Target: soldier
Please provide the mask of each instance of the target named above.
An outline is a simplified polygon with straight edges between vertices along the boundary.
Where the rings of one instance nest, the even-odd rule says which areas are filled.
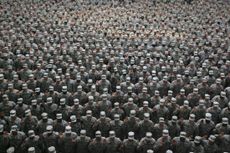
[[[88,135],[91,139],[94,135],[93,130],[92,131],[93,126],[96,122],[97,120],[96,118],[92,116],[92,112],[91,110],[87,110],[86,112],[86,116],[82,116],[81,121],[82,119],[82,128],[86,130],[87,132],[87,137]]]
[[[86,130],[81,130],[80,132],[80,136],[76,138],[76,152],[79,153],[77,152],[84,153],[89,153],[89,151],[88,146],[91,140],[90,137],[86,136]]]
[[[162,136],[162,131],[166,129],[168,129],[168,127],[166,123],[165,122],[164,118],[160,117],[159,119],[159,123],[158,123],[154,125],[154,130],[153,128],[154,131],[154,135],[153,133],[155,140],[156,138],[156,140]]]
[[[59,137],[58,133],[53,131],[53,126],[49,125],[46,127],[46,132],[43,133],[41,137],[41,139],[43,143],[44,148],[44,152],[49,152],[49,149],[48,148],[52,146],[55,146],[55,148],[58,148],[58,143]]]
[[[16,104],[14,102],[10,101],[9,100],[7,95],[5,93],[2,97],[3,99],[1,103],[0,104],[0,108],[2,108],[2,111],[3,109],[5,115],[9,116],[10,112],[10,110],[14,109],[14,108]]]
[[[75,150],[75,143],[77,136],[77,134],[76,133],[71,131],[71,127],[70,126],[66,126],[65,128],[65,132],[64,133],[60,135],[59,144],[59,145],[63,147],[60,148],[60,152],[65,153],[73,153]]]
[[[43,134],[46,130],[46,127],[49,125],[53,125],[53,120],[50,118],[48,118],[48,114],[47,113],[43,113],[41,114],[42,118],[42,119],[38,121],[38,123],[37,130],[36,130],[39,135]]]
[[[83,106],[79,104],[79,100],[78,99],[74,99],[74,104],[70,109],[70,113],[68,114],[76,115],[78,119],[82,116],[83,112]]]
[[[38,117],[36,118],[41,119],[41,115],[42,109],[40,104],[37,104],[37,100],[35,99],[34,98],[31,102],[30,110],[31,110],[32,115]]]
[[[62,86],[62,91],[58,96],[59,101],[61,99],[65,99],[66,100],[66,104],[68,105],[72,105],[73,103],[73,98],[71,94],[71,92],[70,94],[67,90],[67,86]]]
[[[202,145],[202,141],[201,143],[202,139],[200,136],[196,136],[193,142],[192,143],[191,147],[191,151],[195,153],[204,153],[204,147]]]
[[[120,115],[118,114],[114,114],[114,120],[111,120],[110,122],[111,128],[110,128],[113,132],[114,130],[118,138],[120,138],[122,141],[124,138],[124,123],[121,119],[120,121]]]
[[[124,124],[124,132],[127,133],[130,131],[135,131],[133,132],[138,133],[139,129],[139,120],[140,122],[139,118],[136,117],[136,112],[135,110],[131,110],[130,112],[130,116],[125,119]],[[136,136],[137,138],[137,135]]]
[[[22,89],[19,93],[19,97],[23,98],[24,103],[28,105],[32,104],[31,103],[31,101],[33,97],[33,91],[29,89],[28,88],[27,84],[25,83],[23,84],[22,85]]]
[[[102,100],[98,102],[98,111],[105,111],[108,115],[109,113],[109,112],[112,108],[112,104],[110,100],[109,102],[107,95],[105,94],[102,95]]]
[[[106,149],[105,153],[117,153],[121,152],[122,143],[120,139],[116,137],[115,131],[109,131],[109,136],[110,137],[106,138]]]
[[[100,131],[96,131],[95,133],[95,137],[89,144],[88,149],[89,147],[89,152],[92,153],[104,153],[106,150],[106,140],[105,138],[101,136],[101,132]]]
[[[188,119],[189,117],[189,115],[191,111],[191,107],[189,107],[189,101],[185,100],[183,105],[182,106],[181,105],[179,109],[174,111],[174,115],[175,115],[179,116],[177,117],[182,120],[183,119]]]
[[[200,119],[205,117],[206,109],[207,111],[204,100],[200,100],[199,103],[199,105],[194,107],[191,112],[193,114],[196,116],[196,121]]]
[[[204,142],[204,152],[207,153],[217,153],[218,151],[218,147],[215,142],[216,138],[214,135],[210,135],[207,141],[206,139]]]
[[[56,121],[55,119],[53,123],[54,131],[61,133],[63,133],[65,131],[65,127],[68,125],[67,121],[66,121],[62,118],[62,114],[61,113],[57,113],[56,116]]]
[[[139,108],[138,115],[139,119],[143,120],[144,119],[144,115],[145,113],[149,113],[150,115],[150,119],[152,119],[152,114],[153,112],[151,108],[149,108],[149,102],[148,101],[144,101],[143,103],[143,107]]]
[[[43,148],[42,143],[39,137],[40,136],[35,135],[35,132],[33,130],[29,130],[28,132],[28,136],[24,141],[22,145],[22,147],[21,145],[23,151],[26,152],[29,148],[34,147],[34,148],[36,151],[36,153],[41,153],[43,152]]]
[[[229,119],[230,119],[230,102],[229,102],[227,107],[224,108],[221,112],[221,117],[225,117]]]
[[[194,114],[190,114],[189,119],[187,120],[183,120],[181,127],[182,130],[186,132],[187,136],[189,139],[193,139],[198,133],[198,126],[195,121],[195,116]]]
[[[228,118],[222,118],[222,123],[220,123],[216,124],[215,129],[214,128],[215,133],[220,134],[229,134],[230,132],[230,126],[228,120]]]
[[[187,97],[185,93],[185,89],[181,89],[180,92],[176,97],[176,101],[178,105],[182,106],[185,100],[187,100]]]
[[[71,109],[71,107],[70,106],[66,104],[66,99],[65,98],[61,98],[60,100],[60,104],[57,110],[57,112],[61,113],[63,115],[63,119],[66,120],[70,119],[69,118],[69,116]]]
[[[162,134],[163,133],[161,137],[157,139],[156,143],[155,148],[154,150],[159,153],[164,153],[169,149],[171,148],[171,137],[169,135],[169,131],[167,130],[163,130]]]
[[[109,115],[112,120],[114,118],[112,117],[116,114],[119,114],[122,120],[123,119],[125,118],[125,114],[123,109],[120,108],[120,104],[117,102],[114,103],[114,108],[110,111],[110,115]]]
[[[167,122],[169,123],[167,124],[168,126],[168,130],[170,131],[169,135],[171,135],[169,136],[173,138],[179,136],[179,134],[181,130],[180,126],[178,122],[178,117],[176,116],[172,116],[172,120]]]
[[[21,118],[17,117],[16,112],[15,110],[11,110],[10,113],[10,115],[7,119],[7,121],[8,125],[7,130],[10,131],[10,129],[13,125],[17,125],[17,126],[20,130],[21,126],[21,122],[22,122]]]
[[[11,130],[9,136],[9,140],[10,144],[9,145],[10,147],[14,147],[15,148],[15,152],[18,153],[20,153],[22,150],[21,146],[26,137],[25,133],[21,131],[18,131],[18,129],[17,125],[13,125],[11,128]]]
[[[137,149],[138,143],[138,142],[134,137],[135,133],[133,132],[128,132],[128,139],[125,139],[123,142],[122,149],[123,153],[128,153],[132,152],[133,153],[137,153],[138,151],[138,147]]]
[[[15,89],[13,83],[9,83],[8,85],[8,89],[9,90],[5,91],[5,94],[9,97],[9,101],[15,101],[13,102],[17,101],[18,97],[19,90]]]
[[[198,92],[198,88],[194,88],[192,93],[190,93],[187,97],[188,100],[190,105],[188,105],[192,108],[198,105],[199,99],[200,101],[200,96]]]
[[[83,114],[85,115],[87,110],[91,110],[92,111],[92,115],[95,117],[99,117],[99,114],[97,104],[94,100],[94,97],[92,96],[88,96],[88,101],[84,106],[83,110]]]
[[[161,117],[162,117],[166,120],[168,120],[169,111],[167,107],[165,105],[165,100],[163,99],[161,99],[159,103],[159,104],[156,105],[153,109],[153,117],[154,115],[153,120],[154,122],[158,122],[156,121]]]
[[[219,103],[215,101],[214,103],[213,101],[213,106],[208,108],[207,111],[207,112],[212,114],[212,119],[215,124],[219,122],[220,120],[221,107],[220,109],[219,104]]]
[[[22,119],[21,127],[24,132],[27,133],[28,133],[29,130],[33,130],[36,131],[38,123],[38,121],[37,117],[32,115],[31,112],[31,110],[29,109],[25,111],[25,118]]]
[[[180,136],[178,137],[173,138],[172,143],[172,151],[176,153],[188,153],[191,149],[191,144],[189,140],[186,136],[186,133],[184,132],[180,132]]]
[[[113,103],[118,102],[118,103],[122,103],[123,101],[124,92],[121,91],[121,86],[116,86],[116,92],[113,93],[111,98],[111,102]]]
[[[137,152],[144,153],[145,153],[149,150],[154,150],[155,148],[155,142],[156,142],[154,138],[152,138],[152,133],[150,132],[146,132],[146,136],[141,139],[138,146],[138,150],[140,150]]]
[[[17,117],[22,118],[24,116],[24,112],[28,109],[28,105],[27,105],[23,103],[23,99],[22,98],[18,98],[17,103],[17,104],[14,109],[15,109],[17,113]]]
[[[144,137],[145,136],[147,132],[155,132],[153,131],[154,125],[154,124],[150,119],[150,114],[148,113],[144,113],[144,119],[139,122],[139,137],[140,139]]]
[[[0,153],[5,153],[8,147],[9,147],[9,142],[10,144],[9,139],[9,134],[5,131],[4,130],[4,125],[0,124],[0,146],[1,150],[0,148]]]
[[[101,111],[100,114],[100,118],[94,123],[93,127],[94,131],[100,131],[102,135],[102,136],[107,137],[108,137],[110,128],[111,127],[110,123],[111,119],[107,117],[106,118],[106,113],[103,111]]]
[[[126,117],[130,115],[131,110],[137,110],[138,108],[136,104],[134,102],[133,98],[129,98],[127,103],[125,103],[122,107],[125,113],[125,115]]]
[[[49,118],[54,119],[55,119],[55,116],[58,106],[57,104],[53,103],[53,98],[52,97],[48,97],[45,104],[43,105],[44,111],[45,112],[47,113]]]
[[[77,91],[73,96],[74,99],[78,99],[80,104],[82,105],[86,104],[87,100],[87,95],[86,94],[83,90],[82,86],[80,85],[78,86],[77,87]]]
[[[198,126],[198,134],[203,137],[204,137],[208,138],[206,137],[211,134],[215,127],[215,125],[213,121],[212,120],[212,115],[210,113],[206,113],[205,118],[201,119],[197,122]]]

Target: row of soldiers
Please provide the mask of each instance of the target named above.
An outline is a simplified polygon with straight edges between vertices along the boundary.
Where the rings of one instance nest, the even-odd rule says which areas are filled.
[[[116,137],[116,131],[109,131],[109,137],[103,137],[101,131],[95,131],[95,138],[91,138],[87,136],[86,130],[81,130],[79,136],[77,133],[73,132],[71,126],[67,125],[65,129],[64,133],[60,133],[53,131],[53,126],[49,124],[46,128],[46,132],[39,136],[35,134],[34,130],[29,130],[27,138],[24,132],[18,130],[17,126],[12,126],[10,134],[3,132],[4,127],[1,124],[0,128],[0,132],[2,136],[1,146],[1,152],[3,152],[7,145],[12,145],[5,151],[8,153],[18,153],[22,152],[35,153],[41,153],[45,152],[50,153],[152,153],[156,152],[163,153],[193,153],[191,152],[200,153],[210,152],[223,153],[227,153],[229,149],[229,140],[230,138],[228,134],[214,135],[210,135],[207,139],[199,136],[195,136],[194,140],[189,140],[186,132],[182,131],[179,135],[172,138],[169,134],[169,130],[165,129],[162,131],[162,135],[157,140],[153,138],[151,132],[146,132],[145,136],[138,141],[135,137],[135,132],[128,132],[127,138],[122,141],[120,138]]]

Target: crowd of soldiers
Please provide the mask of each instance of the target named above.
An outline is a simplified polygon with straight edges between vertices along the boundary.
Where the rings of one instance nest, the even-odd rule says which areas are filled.
[[[139,1],[103,0],[96,1],[88,0],[80,1],[67,0],[1,0],[0,6],[0,153],[163,153],[223,153],[230,152],[230,9],[230,4],[223,0],[197,0],[185,2],[184,0],[162,1],[143,0]]]

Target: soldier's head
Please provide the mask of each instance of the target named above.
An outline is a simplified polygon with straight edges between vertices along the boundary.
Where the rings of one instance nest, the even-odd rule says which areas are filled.
[[[16,74],[13,75],[13,80],[16,81],[19,79],[19,76]],[[1,77],[0,76],[0,78],[1,78]]]
[[[122,91],[121,90],[121,86],[116,86],[116,92]]]
[[[23,104],[23,98],[18,98],[17,100],[17,104],[20,106],[24,105]]]
[[[115,121],[119,121],[120,119],[120,115],[118,114],[114,114],[114,119]]]
[[[67,86],[62,86],[62,93],[67,93]]]
[[[33,99],[31,102],[31,105],[34,107],[38,106],[37,105],[37,99]]]
[[[222,91],[221,90],[220,96],[221,98],[225,98],[226,96],[226,92]]]
[[[71,126],[69,126],[69,125],[65,127],[65,135],[69,135],[68,136],[70,135],[72,131],[70,130],[72,129]]]
[[[29,147],[28,149],[28,153],[36,153],[36,152],[34,147]]]
[[[62,119],[62,114],[61,113],[57,113],[56,116],[57,121],[61,121]]]
[[[195,114],[190,114],[189,119],[189,121],[194,122],[195,120]]]
[[[107,95],[106,94],[102,94],[101,96],[103,101],[106,101],[107,99]]]
[[[202,98],[200,101],[199,99],[199,107],[202,108],[205,106],[205,102]]]
[[[205,94],[205,100],[210,100],[210,95],[209,94]]]
[[[133,132],[129,132],[128,135],[128,139],[130,140],[134,140],[134,137],[135,133]]]
[[[172,97],[173,95],[173,91],[172,90],[168,90],[168,97]]]
[[[172,123],[175,124],[177,123],[178,119],[178,117],[176,116],[172,116]]]
[[[228,118],[224,117],[222,119],[222,124],[223,126],[227,126],[229,123]]]
[[[159,105],[162,107],[165,105],[165,99],[160,99]]]
[[[109,131],[109,138],[113,140],[114,139],[116,135],[115,136],[115,131]]]
[[[180,141],[184,142],[186,138],[186,132],[182,131],[181,133],[180,131]]]
[[[160,94],[158,90],[156,90],[154,94],[156,96],[160,96]]]
[[[9,100],[8,95],[5,94],[1,97],[3,98],[3,102],[7,102]]]
[[[41,114],[42,118],[42,120],[46,122],[48,119],[48,114],[45,112]]]
[[[80,138],[82,138],[86,137],[86,130],[82,129],[80,132]]]
[[[16,135],[18,131],[18,126],[17,125],[13,125],[12,127],[11,125],[11,131],[10,132],[14,135]]]
[[[130,117],[133,118],[136,116],[136,111],[135,110],[131,110],[130,113]]]
[[[106,118],[106,114],[105,111],[101,111],[100,114],[100,119],[105,119]]]
[[[80,84],[77,88],[78,93],[79,92],[82,92],[82,86]]]
[[[74,100],[74,106],[79,106],[79,100],[80,99],[76,98]]]
[[[86,112],[86,116],[89,118],[92,117],[92,111],[91,110],[87,110]]]
[[[13,84],[11,83],[8,84],[8,89],[10,90],[14,89]]]
[[[54,91],[54,87],[53,86],[49,86],[49,92],[53,92]]]
[[[187,100],[185,100],[183,106],[186,108],[190,107],[189,106],[189,101]]]
[[[131,86],[130,85],[127,89],[128,94],[129,93],[132,93],[132,89],[133,90]]]
[[[97,131],[96,130],[95,135],[96,140],[100,140],[101,138],[101,131]]]
[[[163,129],[162,136],[164,137],[168,137],[169,135],[169,131],[165,129],[164,131]]]
[[[147,121],[150,119],[150,114],[148,113],[144,113],[144,120]]]
[[[214,135],[210,135],[208,139],[209,141],[209,143],[213,144],[215,142],[216,138]]]
[[[150,132],[146,132],[146,136],[145,134],[146,138],[147,139],[149,139],[147,140],[152,139],[152,133]]]
[[[29,109],[28,108],[25,112],[25,117],[29,118],[30,116],[31,118],[32,113],[31,115],[31,110]]]
[[[29,138],[33,139],[35,136],[35,134],[34,130],[29,130],[28,133]]]
[[[128,98],[128,103],[131,104],[133,103],[133,98]]]
[[[129,78],[131,77],[126,77],[126,82],[129,83],[131,79]]]
[[[97,86],[93,85],[91,87],[91,92],[96,92],[96,87]]]
[[[180,95],[185,95],[185,89],[181,89],[180,91]]]
[[[167,150],[166,153],[173,153],[173,151],[171,150]]]
[[[143,107],[148,107],[149,106],[149,102],[148,101],[144,101],[143,103]]]
[[[53,100],[52,97],[48,97],[47,100],[47,104],[50,104],[48,105],[52,104]]]
[[[60,101],[60,106],[65,106],[66,102],[66,99],[65,98],[61,98]]]
[[[194,88],[193,91],[193,93],[198,94],[198,88]]]
[[[52,125],[48,125],[46,128],[46,132],[49,134],[52,134],[53,132],[53,126]]]
[[[50,146],[48,149],[48,153],[56,153],[56,150],[54,146]]]
[[[102,81],[105,81],[106,79],[106,75],[102,75],[101,78]]]
[[[165,119],[162,117],[160,117],[159,120],[159,124],[165,124]]]
[[[194,144],[196,145],[200,145],[201,141],[202,138],[200,136],[196,136],[194,140]]]
[[[212,119],[212,114],[210,113],[206,113],[205,115],[205,119],[206,123],[210,123]]]

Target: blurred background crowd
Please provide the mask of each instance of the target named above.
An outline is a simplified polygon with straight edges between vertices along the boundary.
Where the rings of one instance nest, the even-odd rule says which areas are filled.
[[[230,3],[224,0],[83,0],[0,0],[0,7],[0,153],[155,153],[223,153],[230,152]]]

